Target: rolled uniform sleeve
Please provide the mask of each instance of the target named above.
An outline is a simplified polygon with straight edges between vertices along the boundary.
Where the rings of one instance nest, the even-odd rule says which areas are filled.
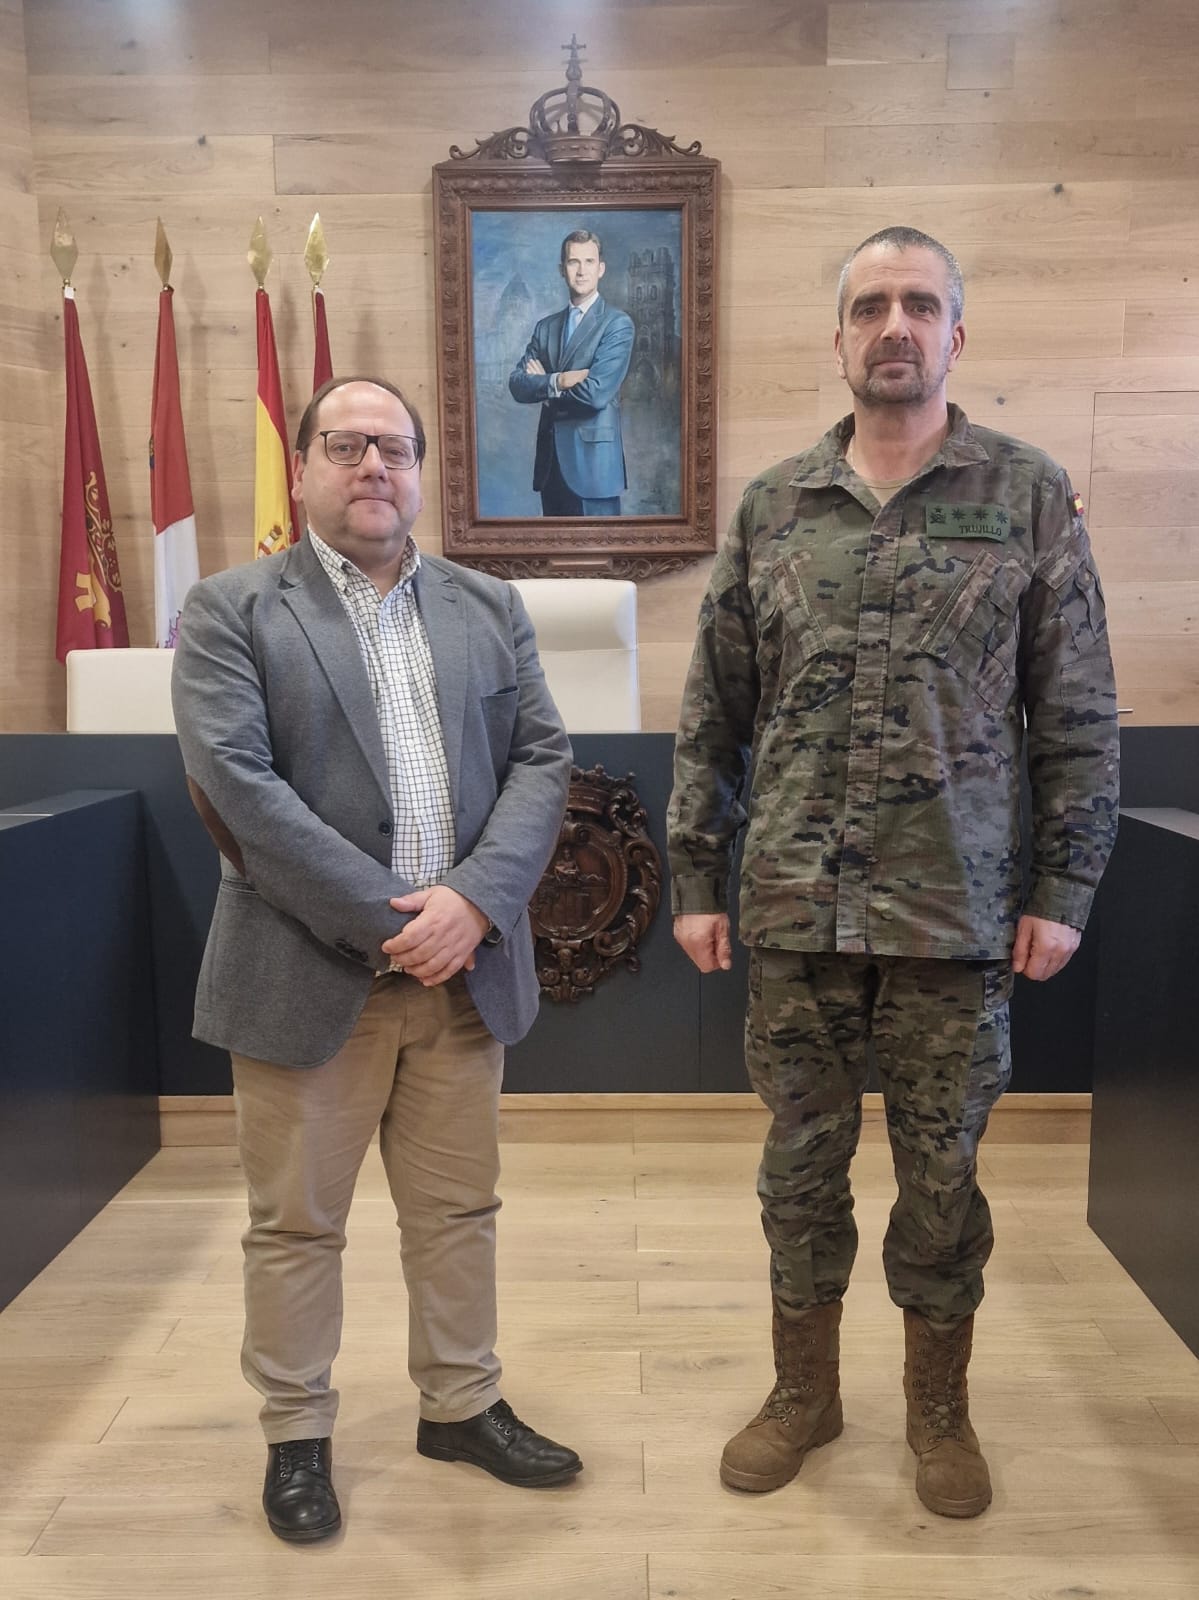
[[[1079,501],[1062,470],[1043,487],[1036,523],[1036,568],[1024,601],[1022,624],[1022,671],[1032,803],[1032,864],[1026,913],[1083,929],[1117,830],[1119,741],[1115,685],[1102,591]]]

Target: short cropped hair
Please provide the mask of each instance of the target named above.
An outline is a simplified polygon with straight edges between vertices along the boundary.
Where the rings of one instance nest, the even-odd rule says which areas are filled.
[[[912,227],[897,225],[882,229],[861,242],[851,253],[842,267],[838,282],[837,301],[838,324],[842,327],[849,274],[852,263],[861,252],[874,245],[887,245],[899,250],[921,248],[930,251],[942,259],[947,269],[951,316],[952,323],[960,322],[964,307],[964,284],[960,264],[948,248],[933,237]]]
[[[596,232],[581,229],[570,232],[563,240],[560,251],[560,266],[564,267],[566,262],[570,245],[588,243],[594,244],[597,248],[597,252],[600,260],[604,260],[602,241]]]
[[[316,425],[320,406],[329,393],[349,384],[360,383],[369,384],[387,391],[399,400],[411,418],[416,447],[418,465],[424,461],[426,450],[426,437],[423,423],[416,408],[399,387],[381,377],[365,374],[353,374],[348,376],[331,378],[315,391],[304,412],[297,431],[295,448],[297,453],[304,457],[317,431]]]

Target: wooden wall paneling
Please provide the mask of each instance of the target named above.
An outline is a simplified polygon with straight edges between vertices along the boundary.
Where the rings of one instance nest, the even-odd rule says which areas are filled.
[[[983,244],[968,240],[954,249],[966,280],[968,310],[991,301],[1038,299],[1073,302],[1100,300],[1145,300],[1152,294],[1199,310],[1199,277],[1193,249],[1124,239],[1128,218],[1113,226],[1113,243],[1119,242],[1119,249],[1101,250],[1092,245],[1046,239],[1031,243],[1019,236]],[[832,263],[825,270],[830,281],[836,282]]]
[[[1017,49],[1024,45],[1040,54],[1069,54],[1076,46],[1085,48],[1099,36],[1109,40],[1114,48],[1135,43],[1137,20],[1135,9],[1122,0],[1007,0],[999,4],[981,4],[976,0],[955,0],[951,3],[927,3],[923,0],[878,5],[866,0],[830,5],[828,41],[829,62],[863,63],[949,60],[951,39],[960,35],[1017,34]]]
[[[821,432],[816,413],[817,395],[812,395],[813,404],[808,415],[786,416],[772,420],[754,419],[741,423],[726,421],[721,430],[721,465],[728,475],[747,482],[773,463],[798,453],[816,439]]]
[[[1124,351],[1128,355],[1199,356],[1199,307],[1180,306],[1164,299],[1152,304],[1132,302],[1128,304],[1125,325]],[[1194,276],[1199,280],[1199,262]]]
[[[1127,637],[1113,627],[1112,642],[1119,704],[1130,709],[1131,714],[1121,719],[1123,723],[1151,726],[1170,724],[1194,724],[1194,708],[1199,698],[1199,654],[1193,632],[1180,638],[1160,635]]]
[[[1199,181],[1188,179],[1160,180],[1150,185],[1139,186],[1132,196],[1130,210],[1130,236],[1133,243],[1165,244],[1172,243],[1183,245],[1199,240]],[[1191,57],[1189,70],[1193,73],[1195,57]]]
[[[80,0],[29,0],[25,8],[28,70],[33,77],[56,73],[133,79],[129,93],[135,93],[137,78],[147,74],[174,73],[190,77],[224,73],[250,73],[270,70],[270,49],[263,9],[233,0],[204,0],[203,5],[174,0],[150,6],[127,0],[108,5],[92,5]]]
[[[1199,231],[1199,113],[1186,91],[1199,71],[1199,20],[1189,0],[910,0],[682,5],[593,0],[571,22],[588,45],[586,77],[613,92],[625,116],[702,143],[723,162],[719,518],[725,526],[748,476],[809,442],[847,407],[832,361],[833,293],[843,255],[866,234],[894,220],[925,228],[957,249],[967,276],[967,350],[950,390],[977,421],[1029,438],[1062,459],[1086,499],[1108,585],[1122,585],[1112,615],[1122,674],[1169,721],[1199,716],[1183,599],[1158,587],[1192,580],[1199,516],[1188,395],[1199,394],[1199,275],[1190,270]],[[253,284],[243,261],[250,227],[261,212],[276,253],[270,286],[291,427],[306,399],[312,353],[308,282],[300,257],[312,210],[320,209],[334,258],[326,283],[336,366],[386,370],[411,389],[433,432],[420,543],[439,548],[429,168],[449,147],[523,121],[530,101],[557,80],[561,8],[550,0],[458,4],[343,0],[334,30],[324,0],[203,0],[203,4],[0,0],[0,86],[26,75],[30,121],[0,105],[0,268],[11,266],[0,294],[0,369],[33,374],[46,434],[10,396],[24,378],[0,386],[0,444],[8,417],[41,467],[61,427],[60,310],[44,243],[63,202],[80,237],[80,306],[122,551],[129,542],[127,600],[140,628],[149,616],[145,434],[155,314],[154,220],[161,213],[175,250],[176,313],[203,569],[241,558],[247,537],[254,372]],[[672,726],[705,564],[642,591],[646,727]],[[57,526],[17,539],[27,587],[53,586]],[[58,705],[57,668],[48,658],[25,710]],[[0,626],[28,627],[29,598],[0,593]],[[31,161],[36,200],[13,186]]]
[[[56,555],[52,498],[45,489],[57,469],[54,428],[50,425],[48,363],[52,356],[42,301],[49,264],[43,269],[33,188],[33,163],[25,69],[24,8],[17,0],[0,5],[0,473],[0,540],[6,575],[0,609],[0,728],[53,726],[59,713],[58,685],[45,667],[48,635],[52,645],[56,596],[46,574]]]
[[[756,417],[768,419],[795,417],[800,428],[806,425],[806,419],[817,414],[820,385],[829,368],[828,361],[777,366],[753,375],[744,367],[724,388],[721,411],[722,424],[738,421],[744,422]]]
[[[223,137],[369,133],[376,129],[420,128],[436,132],[463,116],[443,76],[403,63],[387,71],[363,66],[339,70],[332,58],[326,71],[290,73],[280,68],[248,74],[143,76],[137,80],[137,93],[131,93],[127,80],[81,76],[60,71],[31,81],[30,108],[41,136],[59,138],[106,138]],[[513,106],[526,108],[545,88],[544,72],[526,71],[495,74],[470,106],[470,120],[480,120],[480,134],[510,121]]]
[[[1099,415],[1095,422],[1095,459],[1104,471],[1140,470],[1187,471],[1199,469],[1199,423],[1195,411],[1182,408],[1175,412],[1163,406],[1158,411],[1139,415]],[[1185,397],[1193,402],[1197,397],[1193,394]]]
[[[638,586],[638,629],[661,642],[692,644],[694,638],[699,606],[709,578],[713,558],[709,558],[678,573],[657,577]]]
[[[177,266],[193,258],[200,260],[226,255],[241,262],[248,284],[254,282],[244,260],[249,236],[257,216],[261,214],[274,252],[301,260],[312,213],[318,209],[327,232],[333,264],[327,281],[331,294],[337,282],[338,265],[345,254],[388,254],[397,250],[428,251],[432,204],[427,193],[389,194],[386,206],[366,206],[354,195],[320,194],[300,197],[255,193],[243,186],[223,195],[164,193],[154,191],[108,196],[93,205],[78,197],[70,205],[92,253],[103,256],[139,256],[151,274],[156,220],[161,215],[169,234]],[[60,199],[41,195],[36,201],[42,232],[48,239]]]
[[[34,179],[40,195],[82,198],[95,204],[97,195],[129,193],[145,186],[164,194],[221,193],[247,188],[269,196],[275,186],[271,137],[211,137],[201,133],[193,137],[170,137],[135,139],[38,136],[35,142]]]
[[[1001,171],[1010,182],[1100,181],[1115,177],[1136,181],[1185,176],[1194,171],[1199,145],[1199,116],[1185,119],[1124,119],[953,127],[830,127],[826,135],[826,179],[829,184],[883,186],[901,183],[912,170],[922,171],[929,182],[985,184],[990,174]]]
[[[1015,239],[1030,247],[1043,243],[1108,244],[1127,241],[1136,186],[1122,181],[1075,183],[1015,183],[1004,181],[980,185],[941,185],[930,179],[917,184],[899,184],[880,189],[858,186],[788,191],[733,189],[730,219],[736,231],[791,227],[806,246],[827,245],[847,251],[876,229],[900,221],[923,229],[957,248],[970,243],[1010,245]],[[1196,184],[1194,203],[1199,216],[1199,188]]]
[[[521,70],[549,56],[563,30],[562,6],[550,0],[497,7],[482,0],[447,7],[429,0],[404,5],[404,26],[369,26],[370,17],[389,23],[393,12],[379,0],[356,8],[366,25],[329,34],[326,10],[315,0],[277,7],[271,19],[271,70],[284,73],[324,71],[393,71],[410,67],[431,74],[465,70],[473,80],[485,81],[495,71]],[[669,64],[673,72],[684,74],[706,67],[759,67],[765,62],[795,66],[822,65],[826,59],[826,6],[821,2],[644,6],[598,2],[576,8],[569,22],[587,46],[588,77],[604,86],[608,74],[654,62]]]
[[[1188,581],[1199,571],[1199,526],[1125,526],[1102,524],[1090,528],[1092,542],[1105,585],[1117,582],[1129,583],[1146,582],[1169,584]]]
[[[1113,635],[1123,642],[1141,639],[1160,642],[1165,636],[1180,641],[1190,639],[1190,653],[1199,660],[1199,578],[1188,581],[1142,579],[1112,581],[1105,578],[1105,596]]]
[[[397,189],[420,188],[427,184],[433,163],[446,157],[447,142],[455,137],[445,128],[306,136],[281,136],[276,139],[277,182],[280,194],[306,194],[334,190],[345,193],[385,194]],[[720,157],[726,178],[746,185],[799,186],[819,187],[824,181],[825,132],[821,129],[798,129],[780,146],[776,130],[753,122],[723,139]],[[523,107],[516,115],[523,119],[528,109]]]
[[[1144,527],[1156,524],[1167,526],[1199,523],[1199,471],[1097,470],[1093,474],[1089,518],[1096,526],[1105,524]]]
[[[1014,87],[1016,34],[961,33],[948,35],[946,83],[949,90],[1008,89]]]
[[[1049,365],[1003,360],[981,360],[972,356],[969,342],[967,351],[953,375],[954,386],[976,389],[993,389],[1011,402],[1021,396],[1021,404],[1038,395],[1051,396],[1054,407],[1084,398],[1082,409],[1094,410],[1098,390],[1124,394],[1160,391],[1188,391],[1199,388],[1199,358],[1179,357],[1076,359],[1059,361]]]
[[[677,727],[684,683],[693,648],[693,640],[683,641],[652,641],[639,646],[643,723],[649,728],[667,730]]]
[[[1192,706],[1199,683],[1199,526],[1194,513],[1199,455],[1199,391],[1096,394],[1094,481],[1099,504],[1092,513],[1095,547],[1105,582],[1121,701],[1135,707],[1137,720],[1194,721]],[[1146,477],[1156,480],[1152,494],[1146,490]]]
[[[407,351],[406,369],[431,370],[434,364],[429,311],[409,312],[371,306],[356,307],[352,315],[334,298],[330,290],[330,337],[340,366],[351,358],[357,367],[368,363],[372,351]],[[177,309],[180,347],[187,341],[192,365],[229,363],[242,368],[255,351],[255,287],[247,267],[247,286],[242,299],[192,312],[181,296]],[[79,304],[90,361],[93,348],[115,367],[152,369],[156,318],[156,291],[152,286],[95,321],[89,337],[87,301],[81,288]],[[267,282],[281,363],[311,370],[311,312],[308,286],[275,283],[273,272]],[[3,348],[4,330],[0,325],[0,352]],[[20,338],[21,329],[13,329],[14,338]],[[55,312],[54,321],[60,323],[62,314]]]
[[[341,250],[329,270],[327,290],[330,320],[339,308],[344,316],[359,314],[372,307],[427,312],[433,279],[427,253],[410,245],[388,251],[368,254]],[[205,256],[200,266],[189,252],[176,253],[172,271],[177,325],[200,311],[224,318],[249,305],[253,322],[255,282],[245,257],[254,216],[248,217],[242,238],[235,238],[231,225],[227,252]],[[142,250],[112,255],[93,250],[90,225],[83,221],[77,226],[81,255],[78,271],[82,295],[84,282],[92,299],[102,296],[107,307],[155,305],[160,283],[153,261]],[[302,257],[303,240],[295,241],[280,228],[277,243],[274,230],[267,226],[273,257],[266,285],[274,300],[277,289],[299,308],[308,302],[312,283]],[[168,211],[162,218],[169,236],[173,236]],[[303,229],[306,238],[311,209]]]
[[[1095,395],[1095,411],[1097,417],[1160,415],[1172,416],[1199,415],[1199,391],[1181,392],[1148,390],[1140,393],[1099,393]]]

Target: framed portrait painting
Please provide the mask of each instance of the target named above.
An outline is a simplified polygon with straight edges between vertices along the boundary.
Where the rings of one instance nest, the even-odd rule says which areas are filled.
[[[513,129],[434,168],[443,549],[450,558],[505,576],[599,575],[640,577],[681,568],[715,546],[716,210],[718,163],[646,129],[612,127],[602,139],[603,160],[554,159],[552,142],[536,138],[536,105],[529,130]]]

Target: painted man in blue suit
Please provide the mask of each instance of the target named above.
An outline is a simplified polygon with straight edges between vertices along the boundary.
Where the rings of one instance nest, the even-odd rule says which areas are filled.
[[[526,350],[509,379],[509,391],[517,402],[541,405],[532,488],[540,493],[544,516],[600,517],[621,515],[621,492],[628,486],[619,410],[619,392],[630,365],[635,327],[627,314],[605,303],[597,289],[606,268],[598,235],[579,229],[567,235],[561,246],[560,271],[568,287],[570,305],[538,322]]]

